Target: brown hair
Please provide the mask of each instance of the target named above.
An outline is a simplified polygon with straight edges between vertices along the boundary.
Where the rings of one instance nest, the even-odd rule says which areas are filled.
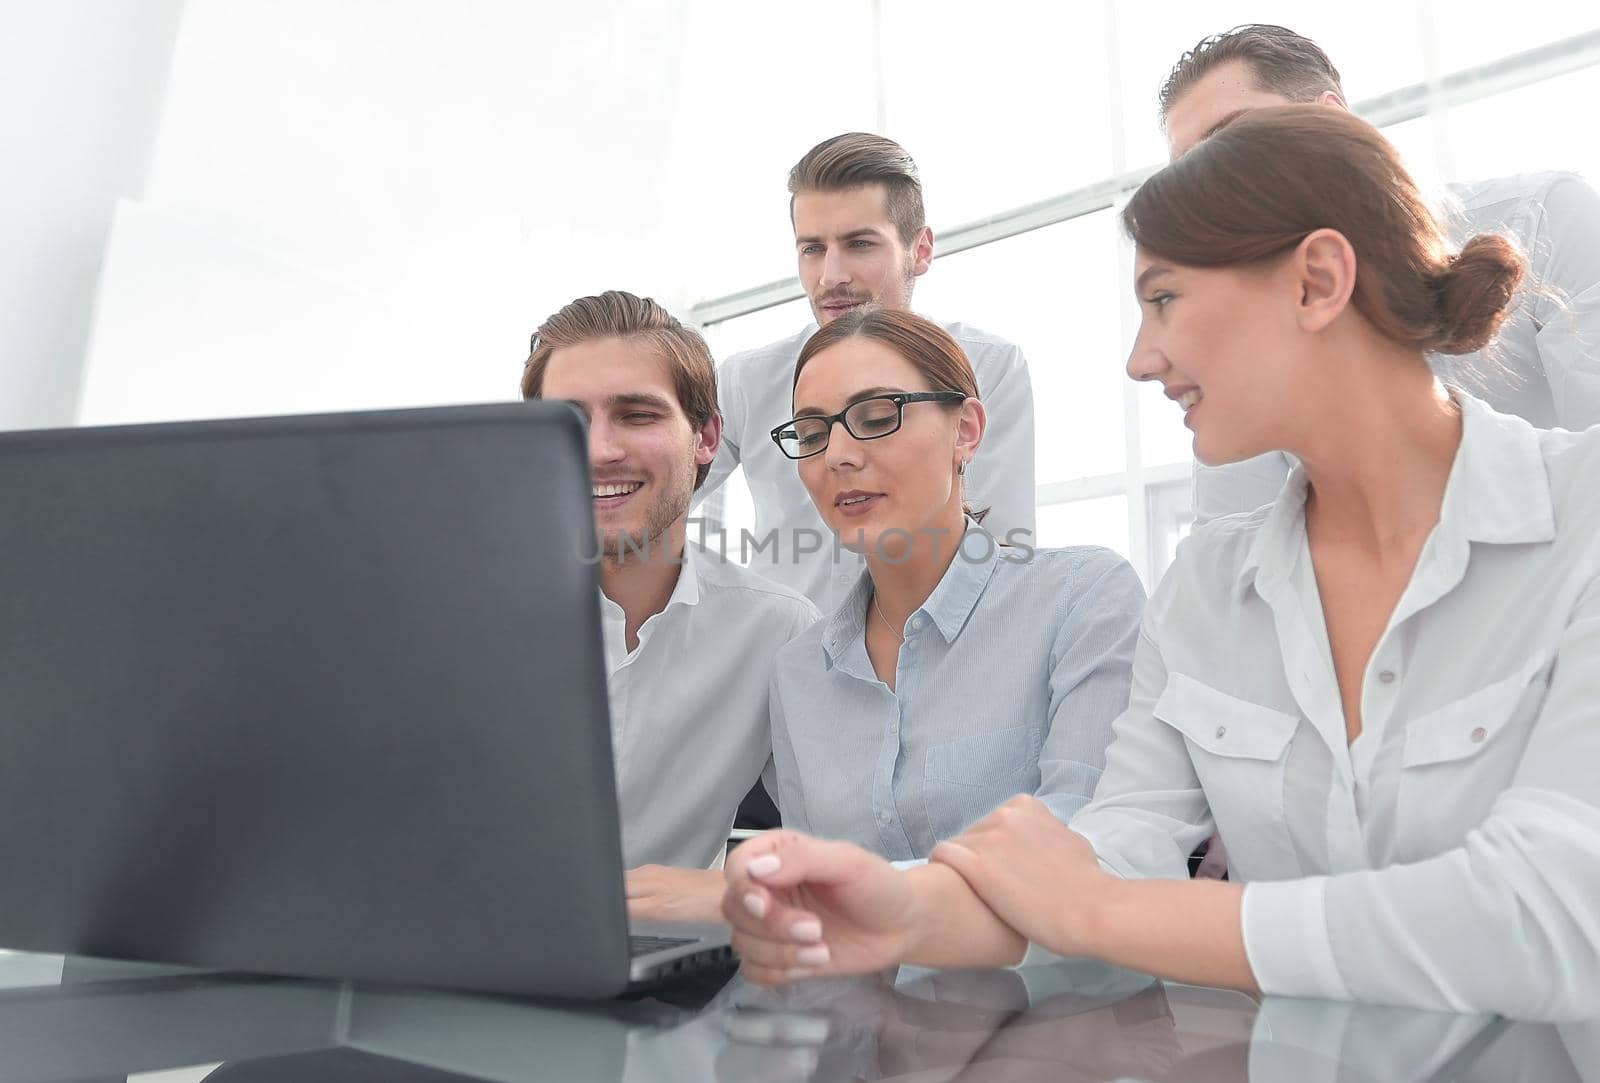
[[[1393,147],[1372,126],[1347,111],[1320,105],[1290,105],[1254,109],[1241,114],[1185,155],[1146,180],[1123,211],[1123,225],[1135,244],[1153,255],[1185,266],[1212,267],[1262,262],[1290,251],[1315,229],[1330,228],[1342,234],[1355,250],[1357,267],[1352,304],[1370,322],[1392,340],[1430,352],[1461,354],[1482,348],[1496,334],[1525,271],[1525,259],[1506,238],[1493,234],[1474,235],[1455,256]]]
[[[703,337],[692,328],[686,327],[654,300],[615,290],[576,299],[545,320],[532,335],[521,381],[521,391],[525,400],[542,397],[543,378],[554,350],[607,337],[645,340],[655,347],[670,368],[678,401],[694,430],[702,428],[717,411],[717,391],[713,359]],[[710,465],[699,466],[695,484],[698,489],[709,473]]]
[[[850,338],[861,337],[886,344],[918,370],[935,391],[956,391],[970,398],[979,399],[979,389],[971,363],[958,343],[938,324],[910,312],[871,305],[862,305],[838,317],[812,335],[802,347],[796,363],[793,383],[797,385],[800,373],[817,354]],[[964,511],[981,523],[990,509],[976,510],[963,504]]]
[[[885,185],[888,217],[895,226],[903,244],[910,246],[926,224],[921,183],[914,160],[900,145],[884,137],[867,133],[851,132],[832,137],[814,146],[791,169],[788,181],[793,217],[793,196],[806,191],[837,192],[874,184]]]
[[[1280,26],[1268,24],[1245,24],[1205,38],[1181,56],[1159,91],[1159,105],[1162,122],[1178,98],[1212,70],[1231,61],[1244,61],[1250,68],[1260,89],[1281,95],[1293,102],[1310,102],[1330,90],[1345,98],[1339,73],[1323,50],[1312,40]]]

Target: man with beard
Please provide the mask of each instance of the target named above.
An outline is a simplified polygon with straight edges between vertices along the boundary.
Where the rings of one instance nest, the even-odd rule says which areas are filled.
[[[795,364],[804,343],[820,326],[865,303],[909,310],[916,278],[928,271],[934,257],[934,237],[925,220],[921,183],[913,160],[897,143],[877,135],[847,132],[816,145],[792,168],[788,184],[799,277],[816,319],[790,338],[727,358],[720,371],[723,440],[701,497],[712,491],[741,463],[755,503],[755,545],[751,567],[802,593],[827,612],[843,600],[862,573],[860,557],[837,546],[811,501],[794,466],[769,438],[771,428],[793,416],[792,390]],[[969,505],[986,515],[983,527],[1005,542],[1031,544],[1035,522],[1035,458],[1032,389],[1026,362],[1017,346],[968,324],[943,324],[972,363],[990,426],[965,478]]]
[[[686,524],[692,493],[705,480],[722,432],[712,358],[702,338],[648,298],[612,291],[575,300],[545,321],[533,336],[521,383],[523,397],[569,401],[587,420],[613,746],[632,916],[661,919],[677,916],[648,908],[651,895],[671,878],[718,864],[740,800],[772,759],[767,693],[772,655],[819,617],[807,599],[686,540]]]

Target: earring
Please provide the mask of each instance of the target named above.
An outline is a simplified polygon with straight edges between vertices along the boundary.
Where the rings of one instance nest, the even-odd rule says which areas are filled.
[[[966,475],[968,460],[963,459],[958,462],[958,476],[963,477]]]

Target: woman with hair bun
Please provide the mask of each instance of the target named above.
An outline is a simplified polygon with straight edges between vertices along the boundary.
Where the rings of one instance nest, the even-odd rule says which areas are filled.
[[[1600,623],[1600,432],[1539,431],[1438,382],[1423,353],[1472,351],[1494,336],[1523,272],[1523,258],[1501,237],[1476,236],[1453,256],[1393,149],[1373,127],[1342,111],[1309,105],[1250,110],[1146,182],[1124,210],[1143,322],[1127,366],[1133,379],[1158,381],[1185,416],[1199,460],[1214,465],[1282,449],[1301,461],[1276,504],[1206,525],[1189,538],[1145,611],[1129,709],[1118,721],[1095,799],[1064,827],[1028,798],[1015,799],[932,853],[929,865],[901,872],[852,846],[776,831],[735,851],[724,905],[750,977],[772,983],[910,961],[939,967],[1015,963],[1030,943],[1049,953],[1092,956],[1171,979],[1250,990],[1552,1020],[1600,1017]],[[1233,882],[1188,881],[1184,859],[1216,828],[1227,838]]]

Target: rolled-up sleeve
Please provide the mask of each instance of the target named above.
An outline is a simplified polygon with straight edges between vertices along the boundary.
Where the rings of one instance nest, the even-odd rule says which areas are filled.
[[[1243,894],[1241,921],[1248,961],[1259,987],[1279,995],[1345,1000],[1352,998],[1335,961],[1327,929],[1326,906],[1326,877],[1310,877],[1304,879],[1248,883]]]

